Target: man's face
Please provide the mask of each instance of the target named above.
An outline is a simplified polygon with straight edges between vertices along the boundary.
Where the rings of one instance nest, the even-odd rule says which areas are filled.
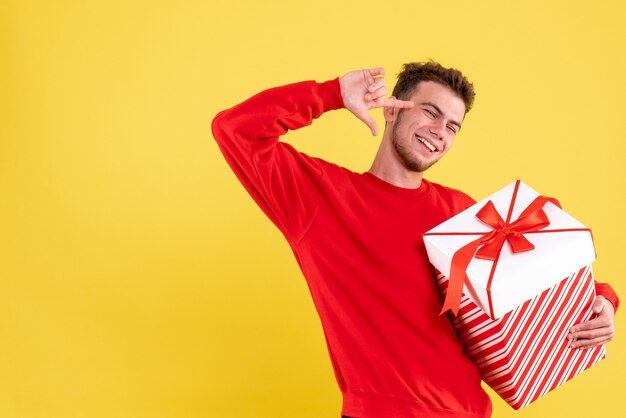
[[[461,127],[465,112],[465,106],[463,100],[447,87],[432,81],[419,82],[415,92],[409,100],[414,102],[414,108],[400,110],[393,124],[391,141],[398,155],[406,168],[412,171],[423,172],[445,155]]]

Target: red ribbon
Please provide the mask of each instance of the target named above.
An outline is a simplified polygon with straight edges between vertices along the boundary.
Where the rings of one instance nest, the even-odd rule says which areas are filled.
[[[482,235],[458,250],[453,255],[447,293],[441,314],[445,313],[449,308],[455,316],[459,311],[464,283],[467,278],[466,270],[473,257],[494,261],[487,285],[487,290],[490,294],[491,283],[500,254],[505,241],[509,243],[512,253],[518,253],[532,250],[535,246],[522,234],[538,232],[555,232],[589,230],[578,228],[540,231],[551,223],[543,210],[543,206],[549,201],[560,208],[559,202],[554,198],[539,196],[524,210],[516,221],[510,222],[511,215],[515,202],[520,181],[516,182],[506,221],[503,220],[490,200],[475,216],[494,230],[487,232],[465,233],[427,233],[423,235]],[[491,315],[493,310],[490,305]],[[489,301],[491,306],[491,297]]]
[[[544,228],[550,224],[549,220],[542,208],[549,201],[560,207],[559,202],[555,199],[542,196],[539,196],[530,204],[515,222],[510,223],[503,220],[490,200],[475,216],[480,220],[494,229],[482,237],[480,241],[483,246],[476,252],[476,258],[495,261],[498,257],[502,247],[507,240],[510,245],[513,253],[518,253],[528,251],[535,248],[533,244],[522,234],[537,231]]]

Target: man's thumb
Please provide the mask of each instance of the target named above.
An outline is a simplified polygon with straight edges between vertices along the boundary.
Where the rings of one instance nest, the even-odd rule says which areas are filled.
[[[599,314],[603,309],[604,307],[603,298],[599,297],[597,297],[594,302],[592,306],[592,310],[595,314]]]
[[[361,119],[370,129],[372,133],[373,136],[376,136],[378,133],[378,127],[376,123],[373,118],[369,115],[370,114],[366,112],[362,115]]]

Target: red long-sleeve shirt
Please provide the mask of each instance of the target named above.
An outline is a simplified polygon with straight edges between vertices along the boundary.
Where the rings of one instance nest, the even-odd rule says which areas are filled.
[[[335,375],[344,398],[342,415],[361,418],[454,417],[485,417],[491,414],[491,402],[481,387],[478,370],[465,354],[447,317],[438,315],[442,303],[421,237],[423,233],[474,203],[472,199],[461,192],[423,180],[419,189],[403,189],[382,181],[370,173],[359,174],[319,159],[310,157],[279,141],[279,137],[288,131],[308,125],[324,112],[343,107],[338,79],[322,83],[308,81],[267,90],[217,115],[212,124],[213,133],[229,165],[257,203],[288,240],[307,282],[323,327]]]

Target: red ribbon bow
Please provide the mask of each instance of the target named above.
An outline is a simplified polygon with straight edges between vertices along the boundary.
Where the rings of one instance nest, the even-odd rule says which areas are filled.
[[[533,244],[525,237],[521,234],[538,231],[550,224],[549,220],[542,208],[547,201],[551,201],[559,206],[556,200],[539,196],[520,216],[515,222],[509,223],[503,220],[490,200],[475,216],[483,222],[495,229],[479,239],[482,246],[476,253],[476,258],[484,259],[493,261],[497,259],[505,241],[510,244],[512,252],[517,253],[528,251],[535,248]]]
[[[464,283],[467,278],[466,269],[473,257],[494,261],[488,281],[487,290],[489,291],[495,268],[505,241],[509,242],[513,254],[532,250],[535,246],[522,234],[540,231],[551,223],[543,210],[543,206],[549,201],[560,208],[559,202],[554,198],[539,196],[524,210],[516,221],[510,222],[511,215],[520,183],[518,179],[516,183],[506,221],[502,219],[490,200],[476,215],[482,222],[493,228],[491,232],[463,233],[428,233],[424,235],[481,235],[480,237],[457,250],[453,256],[451,263],[451,268],[447,292],[443,308],[440,314],[445,313],[449,308],[455,316],[459,311]],[[546,232],[555,232],[564,230],[543,231]]]

